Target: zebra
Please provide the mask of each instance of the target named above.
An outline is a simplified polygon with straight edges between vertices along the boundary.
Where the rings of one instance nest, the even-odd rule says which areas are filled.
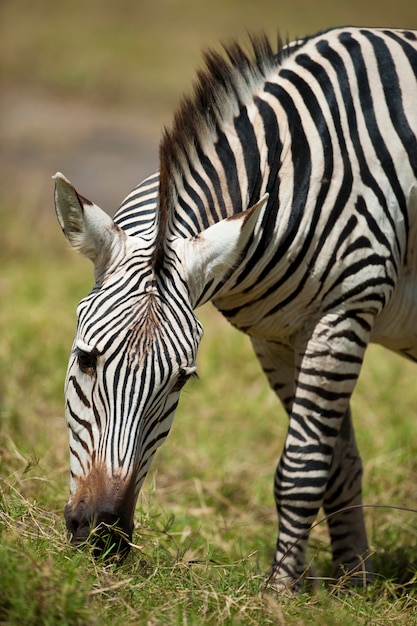
[[[293,589],[303,577],[308,534],[321,506],[327,516],[335,578],[348,573],[353,581],[372,581],[373,571],[362,506],[362,465],[351,420],[350,400],[370,341],[417,361],[417,31],[340,26],[274,49],[265,34],[251,36],[249,50],[235,41],[221,51],[208,50],[191,95],[184,98],[160,142],[160,169],[127,196],[113,219],[79,193],[60,172],[55,177],[55,201],[58,220],[70,244],[94,263],[95,286],[79,305],[77,328],[65,383],[66,411],[70,442],[70,497],[65,509],[66,524],[74,542],[84,541],[94,529],[113,533],[114,549],[125,553],[132,537],[136,500],[157,448],[167,438],[182,387],[196,374],[196,356],[203,329],[193,310],[209,301],[237,328],[248,335],[269,383],[289,415],[288,429],[273,483],[278,516],[278,538],[268,585],[277,591]]]

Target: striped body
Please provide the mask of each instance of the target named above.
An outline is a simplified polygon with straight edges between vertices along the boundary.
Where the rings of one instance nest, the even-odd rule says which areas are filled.
[[[57,213],[66,236],[95,263],[96,287],[81,305],[77,333],[67,379],[67,412],[71,435],[71,494],[66,513],[68,528],[83,538],[92,524],[113,519],[130,534],[136,498],[155,450],[169,430],[181,386],[194,371],[201,328],[192,310],[210,299],[234,326],[250,335],[252,344],[272,388],[289,414],[289,429],[273,487],[279,516],[278,542],[270,583],[277,589],[295,584],[303,573],[306,540],[320,505],[329,517],[335,574],[372,572],[361,505],[361,465],[350,417],[349,403],[368,343],[373,341],[417,360],[416,262],[415,255],[417,178],[417,33],[348,28],[332,30],[281,49],[275,56],[264,39],[254,41],[254,60],[249,59],[236,44],[227,49],[228,60],[210,52],[193,97],[184,102],[162,140],[160,176],[151,177],[130,194],[113,219],[89,230],[87,220],[95,221],[99,210],[79,196],[67,182],[57,181]],[[75,231],[65,206],[82,215]],[[105,230],[106,237],[90,234]]]

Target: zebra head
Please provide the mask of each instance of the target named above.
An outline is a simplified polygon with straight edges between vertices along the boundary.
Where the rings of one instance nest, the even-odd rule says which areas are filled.
[[[110,551],[126,552],[132,536],[134,511],[139,492],[156,450],[168,434],[182,387],[196,371],[196,356],[203,329],[193,312],[195,303],[205,301],[239,259],[252,234],[265,200],[236,217],[217,223],[195,237],[166,241],[163,266],[156,268],[153,262],[155,241],[153,236],[130,236],[97,206],[79,195],[61,173],[55,177],[55,203],[58,220],[69,243],[94,263],[95,287],[79,305],[77,327],[65,383],[66,413],[70,442],[70,497],[65,509],[66,524],[74,543],[86,540],[94,529],[96,551],[101,552],[110,538]]]

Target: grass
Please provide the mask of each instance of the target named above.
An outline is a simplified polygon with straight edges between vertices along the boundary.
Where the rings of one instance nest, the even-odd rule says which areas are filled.
[[[63,417],[63,381],[74,329],[76,304],[92,284],[90,264],[69,252],[58,227],[41,208],[32,177],[28,188],[11,189],[5,180],[0,183],[0,266],[0,625],[163,625],[222,624],[253,625],[417,625],[417,513],[417,439],[415,366],[376,347],[369,351],[353,401],[357,437],[365,465],[364,502],[380,506],[365,511],[378,579],[373,588],[342,593],[326,581],[330,558],[325,522],[319,524],[312,533],[308,558],[321,578],[318,590],[285,599],[260,592],[270,563],[276,536],[276,519],[272,493],[272,479],[287,427],[286,419],[266,384],[246,338],[232,329],[208,306],[199,311],[206,331],[199,354],[199,379],[185,388],[170,437],[157,456],[138,503],[132,552],[122,566],[94,560],[88,546],[81,550],[68,545],[62,513],[68,490],[67,435]],[[214,0],[210,3],[160,0],[153,3],[101,0],[30,3],[23,1],[0,3],[2,90],[43,90],[52,97],[76,98],[108,106],[130,106],[164,120],[190,81],[204,45],[263,26],[272,37],[278,27],[294,36],[339,23],[417,26],[414,0],[382,1],[377,5],[357,0],[322,1],[320,7],[308,1],[275,3],[269,0]]]
[[[392,506],[414,508],[417,497],[417,423],[413,418],[416,404],[415,367],[377,347],[370,350],[353,402],[358,439],[365,462],[365,502],[388,507],[367,509],[366,516],[379,581],[371,589],[341,594],[326,583],[330,559],[325,523],[320,523],[311,536],[309,559],[321,577],[319,590],[314,594],[304,593],[289,600],[262,593],[262,583],[270,563],[277,529],[272,493],[272,477],[286,431],[286,419],[266,385],[246,338],[232,329],[208,306],[199,312],[206,330],[199,356],[200,378],[185,389],[171,434],[159,452],[139,500],[132,552],[122,566],[94,560],[89,548],[75,549],[67,543],[62,513],[67,495],[68,462],[62,391],[67,356],[72,340],[75,304],[91,285],[91,266],[68,251],[57,226],[46,219],[36,222],[2,211],[1,286],[2,296],[0,346],[0,624],[201,624],[389,624],[417,624],[417,513],[388,508]]]

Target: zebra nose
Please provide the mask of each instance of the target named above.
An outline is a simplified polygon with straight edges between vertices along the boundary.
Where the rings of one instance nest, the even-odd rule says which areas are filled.
[[[76,544],[84,543],[88,540],[92,546],[93,554],[96,558],[103,557],[107,558],[117,555],[123,558],[126,556],[130,548],[129,544],[132,538],[133,524],[128,522],[124,517],[118,513],[107,510],[92,511],[85,502],[82,501],[74,508],[68,505],[65,508],[64,513],[67,529],[71,535],[71,543]]]
[[[66,505],[64,511],[64,516],[68,532],[71,534],[71,542],[76,544],[86,541],[90,535],[91,525],[91,516],[84,502],[80,501],[75,509],[68,504]]]

